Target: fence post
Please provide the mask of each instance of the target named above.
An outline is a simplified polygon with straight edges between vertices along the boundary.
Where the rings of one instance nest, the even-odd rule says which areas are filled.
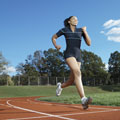
[[[41,85],[41,79],[42,79],[40,75],[39,80],[39,85]]]
[[[7,78],[7,87],[8,85],[8,76]]]
[[[18,86],[20,86],[20,74],[18,77]]]
[[[94,87],[95,85],[95,77],[94,79]]]
[[[30,85],[30,77],[28,75],[28,85]]]
[[[49,75],[48,77],[48,86],[49,84]]]
[[[56,78],[56,85],[58,81],[57,78],[56,76]]]
[[[64,78],[64,84],[65,82],[65,76]]]
[[[40,84],[40,80],[38,76],[38,87]]]

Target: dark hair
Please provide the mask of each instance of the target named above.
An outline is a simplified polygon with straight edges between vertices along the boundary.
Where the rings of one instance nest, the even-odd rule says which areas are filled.
[[[70,27],[69,23],[67,22],[74,16],[70,16],[70,17],[65,19],[64,22],[64,26],[66,27]]]

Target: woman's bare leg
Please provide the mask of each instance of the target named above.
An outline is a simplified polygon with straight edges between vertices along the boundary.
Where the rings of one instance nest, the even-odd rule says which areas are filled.
[[[70,73],[70,77],[69,78],[66,82],[61,85],[61,88],[64,88],[69,86],[73,84],[74,82],[74,75],[72,71]]]
[[[82,82],[81,77],[80,65],[79,61],[78,63],[74,57],[70,57],[66,59],[66,62],[70,68],[74,75],[74,81],[76,85],[76,87],[81,98],[85,97],[85,95]]]
[[[62,84],[62,86],[59,82],[60,85],[57,86],[56,92],[57,94],[55,95],[60,96],[62,89],[63,88],[68,86],[74,82],[75,82],[76,86],[76,87],[81,98],[81,102],[82,102],[83,109],[87,109],[92,102],[92,98],[90,97],[86,98],[88,97],[85,97],[85,95],[82,82],[81,77],[81,73],[80,69],[81,63],[76,61],[77,60],[73,57],[68,58],[66,59],[66,63],[67,63],[71,70],[70,78],[67,82]]]
[[[69,86],[73,84],[74,82],[74,75],[72,71],[70,73],[70,77],[69,78],[66,82],[61,85],[61,88],[64,88]],[[82,62],[77,62],[79,68],[80,70],[81,63]]]

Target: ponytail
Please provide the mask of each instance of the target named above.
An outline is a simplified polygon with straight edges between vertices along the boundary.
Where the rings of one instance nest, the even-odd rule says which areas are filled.
[[[69,23],[67,22],[74,16],[70,16],[70,17],[65,19],[64,22],[64,26],[66,27],[70,27]]]

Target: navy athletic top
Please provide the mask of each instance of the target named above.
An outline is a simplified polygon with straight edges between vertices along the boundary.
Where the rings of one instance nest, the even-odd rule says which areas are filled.
[[[64,35],[66,40],[66,50],[64,52],[64,57],[65,59],[69,57],[75,57],[78,62],[82,61],[81,60],[80,54],[81,40],[82,36],[84,36],[84,34],[82,30],[82,28],[76,28],[74,32],[72,32],[72,30],[68,27],[66,27],[61,29],[55,34],[59,37],[62,35]]]

